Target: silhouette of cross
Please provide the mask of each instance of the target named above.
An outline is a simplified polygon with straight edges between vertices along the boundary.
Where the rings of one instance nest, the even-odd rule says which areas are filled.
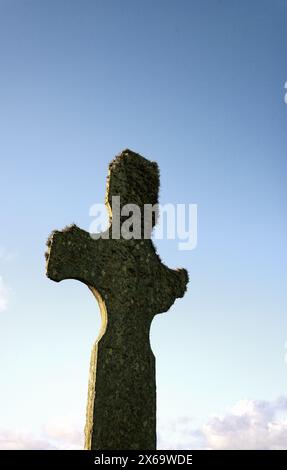
[[[110,163],[107,181],[106,204],[110,213],[110,225],[106,233],[109,237],[92,238],[90,234],[74,225],[67,227],[61,231],[53,231],[47,242],[47,277],[57,282],[66,279],[75,279],[87,285],[98,301],[100,307],[102,322],[100,334],[93,348],[91,358],[85,437],[85,448],[102,450],[111,449],[119,450],[128,449],[156,449],[156,403],[155,358],[150,346],[150,328],[154,315],[168,310],[177,298],[184,295],[189,277],[185,269],[172,270],[164,265],[156,251],[151,238],[125,239],[122,235],[117,239],[112,239],[113,223],[113,215],[111,209],[113,196],[120,196],[120,209],[126,204],[138,204],[143,215],[144,204],[158,204],[159,178],[158,165],[129,150],[125,150]],[[120,223],[127,219],[126,215],[120,217]],[[153,218],[150,235],[157,218]]]

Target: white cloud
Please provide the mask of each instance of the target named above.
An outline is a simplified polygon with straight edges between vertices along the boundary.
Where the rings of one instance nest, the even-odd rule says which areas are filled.
[[[48,450],[57,449],[49,442],[35,437],[33,434],[23,431],[2,430],[0,430],[0,450]]]
[[[6,310],[8,305],[9,297],[10,292],[9,289],[4,282],[2,276],[0,276],[0,312],[2,312]]]
[[[283,397],[271,402],[260,400],[242,400],[238,402],[223,416],[212,416],[201,429],[194,429],[192,418],[185,417],[159,429],[159,439],[158,447],[162,449],[243,449],[287,449],[287,397]]]
[[[281,398],[273,402],[269,402],[261,400],[243,400],[239,402],[224,416],[216,416],[210,419],[208,423],[203,428],[203,432],[211,448],[219,449],[287,449],[287,398]]]
[[[17,431],[4,429],[0,430],[0,450],[76,450],[84,448],[84,439],[83,432],[81,432],[80,427],[72,417],[63,416],[51,420],[44,426],[41,432],[33,433],[26,431]]]

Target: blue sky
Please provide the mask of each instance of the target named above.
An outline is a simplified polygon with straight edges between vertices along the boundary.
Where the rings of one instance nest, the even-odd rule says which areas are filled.
[[[0,200],[0,297],[3,310],[0,314],[1,428],[32,433],[38,439],[47,423],[72,415],[81,428],[84,421],[90,349],[99,329],[99,309],[87,288],[74,281],[54,284],[45,277],[44,261],[45,241],[51,230],[73,222],[88,230],[90,223],[89,209],[95,202],[103,202],[108,162],[121,150],[128,147],[158,162],[161,170],[160,203],[198,203],[198,245],[195,251],[177,251],[177,240],[156,241],[162,260],[171,267],[182,266],[188,269],[191,281],[186,296],[176,302],[170,311],[154,320],[151,334],[152,346],[157,358],[158,422],[189,418],[192,426],[198,428],[208,421],[213,413],[223,413],[240,400],[273,402],[287,394],[287,374],[284,345],[287,340],[286,293],[286,184],[287,106],[284,101],[284,84],[287,79],[286,49],[287,39],[287,3],[282,0],[243,1],[209,0],[150,1],[0,0],[0,147],[1,169]]]

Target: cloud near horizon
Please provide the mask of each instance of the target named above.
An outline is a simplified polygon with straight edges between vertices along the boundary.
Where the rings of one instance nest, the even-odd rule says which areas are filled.
[[[203,432],[207,440],[209,446],[214,449],[277,450],[282,450],[287,449],[287,398],[283,397],[271,402],[260,400],[240,400],[224,417],[213,417],[209,421],[203,428]]]
[[[80,425],[71,416],[64,416],[51,419],[48,423],[43,426],[41,432],[37,433],[32,433],[25,430],[17,431],[6,429],[0,430],[0,450],[65,450],[76,450],[83,449],[84,443],[84,439],[83,432],[80,431]]]
[[[282,450],[287,449],[287,397],[282,397],[274,401],[254,400],[241,400],[238,402],[222,416],[211,416],[201,429],[194,429],[192,418],[187,417],[171,422],[165,427],[160,427],[159,432],[158,447],[162,449],[188,449],[241,450],[273,450]]]
[[[195,428],[191,417],[184,417],[164,423],[159,423],[158,440],[158,449],[171,449],[178,450],[189,449],[193,450],[198,449],[230,450],[234,449],[243,450],[274,450],[287,450],[287,397],[282,397],[274,401],[254,400],[240,400],[223,415],[210,417],[200,430]],[[0,430],[0,450],[19,449],[36,450],[40,449],[53,450],[62,450],[69,449],[74,450],[83,449],[83,433],[80,425],[75,419],[68,417],[59,417],[46,424],[39,435],[24,431]]]
[[[0,450],[56,450],[57,448],[47,441],[37,437],[31,433],[24,431],[14,431],[5,429],[7,430],[0,430]]]

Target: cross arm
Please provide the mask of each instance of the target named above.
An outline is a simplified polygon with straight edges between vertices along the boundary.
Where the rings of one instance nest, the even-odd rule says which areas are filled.
[[[48,249],[45,254],[47,263],[46,266],[46,275],[52,280],[59,282],[65,279],[76,279],[90,286],[96,284],[101,285],[100,279],[101,277],[101,245],[100,240],[94,240],[90,237],[89,233],[79,228],[75,225],[71,225],[60,231],[54,231],[48,239],[47,244]]]
[[[167,311],[173,304],[176,299],[183,297],[186,291],[189,280],[188,273],[185,269],[171,269],[166,266],[162,264],[156,274],[155,280],[155,284],[157,303],[157,313],[162,313]]]

